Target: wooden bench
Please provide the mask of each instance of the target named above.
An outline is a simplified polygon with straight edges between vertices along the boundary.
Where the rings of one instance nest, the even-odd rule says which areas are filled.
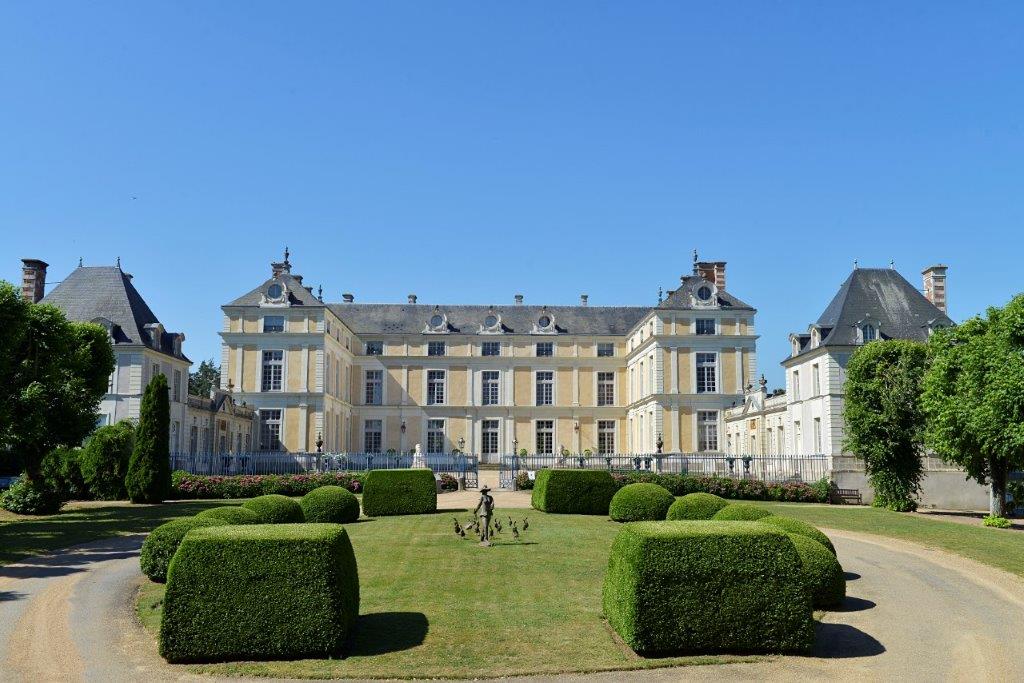
[[[858,489],[844,489],[840,488],[836,490],[838,497],[842,499],[845,504],[863,504],[862,495]]]

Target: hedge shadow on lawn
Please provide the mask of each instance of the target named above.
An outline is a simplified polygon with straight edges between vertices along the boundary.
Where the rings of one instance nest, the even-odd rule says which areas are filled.
[[[852,626],[846,624],[818,622],[816,626],[816,640],[811,656],[822,658],[852,658],[878,656],[886,651],[885,646],[872,636]]]
[[[429,630],[429,623],[425,614],[418,612],[379,612],[359,616],[354,636],[349,644],[346,657],[376,656],[414,648],[422,644]]]

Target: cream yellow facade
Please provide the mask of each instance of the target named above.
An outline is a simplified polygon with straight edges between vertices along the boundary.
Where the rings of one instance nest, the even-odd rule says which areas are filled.
[[[504,307],[420,305],[412,294],[407,304],[357,304],[349,294],[341,304],[324,303],[292,270],[287,259],[272,265],[272,278],[223,308],[222,385],[232,384],[237,398],[260,411],[259,449],[313,452],[321,440],[324,452],[410,451],[419,443],[426,452],[468,451],[489,458],[516,451],[637,453],[664,452],[723,451],[724,409],[738,401],[756,370],[755,309],[725,292],[724,263],[698,263],[663,302],[651,307],[590,307],[583,296],[579,306],[525,306],[517,295],[516,304]]]

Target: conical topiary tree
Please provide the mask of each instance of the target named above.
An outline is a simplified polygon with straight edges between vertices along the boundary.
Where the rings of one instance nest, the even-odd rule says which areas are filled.
[[[134,503],[160,503],[170,495],[171,477],[169,458],[169,398],[167,378],[161,374],[153,378],[148,385],[142,400],[135,442],[125,482],[130,500]]]

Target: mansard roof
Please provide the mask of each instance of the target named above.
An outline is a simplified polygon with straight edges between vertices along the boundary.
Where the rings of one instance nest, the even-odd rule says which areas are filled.
[[[79,266],[39,302],[60,308],[69,320],[81,322],[96,322],[105,326],[110,332],[114,344],[140,344],[153,348],[146,326],[161,323],[133,284],[131,275],[124,273],[119,266]],[[183,354],[173,354],[175,333],[163,331],[159,351],[188,361]]]
[[[302,277],[288,272],[281,272],[265,281],[255,288],[226,305],[229,306],[257,306],[263,301],[268,288],[275,283],[283,285],[288,293],[290,305],[321,307],[325,305],[302,284]]]

